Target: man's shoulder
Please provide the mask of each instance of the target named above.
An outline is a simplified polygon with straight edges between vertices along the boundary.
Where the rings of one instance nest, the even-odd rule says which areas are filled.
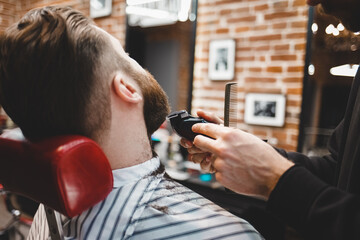
[[[199,203],[197,204],[206,203],[213,203],[208,200],[194,191],[175,181],[166,177],[164,177],[160,182],[154,191],[153,195],[152,196],[151,201],[159,201],[167,199],[168,200],[175,201],[180,202],[178,201],[184,202]]]
[[[261,238],[257,231],[246,221],[233,215],[217,205],[188,188],[176,182],[164,177],[154,190],[152,196],[146,204],[145,208],[142,214],[136,221],[135,229],[133,235],[133,239],[146,239],[150,236],[156,236],[160,239],[177,238],[195,239],[214,238],[224,239],[230,236],[236,239],[242,239],[242,237],[249,239],[259,239]]]
[[[244,233],[254,235],[258,240],[258,233],[245,221],[231,214],[210,201],[182,185],[163,176],[158,175],[147,177],[139,181],[113,190],[105,200],[86,211],[79,216],[71,219],[63,226],[64,234],[68,237],[76,238],[80,236],[85,239],[92,236],[97,239],[108,239],[118,235],[120,239],[131,237],[131,239],[149,239],[155,236],[162,237],[167,240],[171,236],[185,236],[189,239],[201,239],[217,235],[220,228],[224,227],[229,231],[241,235]]]
[[[229,217],[233,217],[238,218],[233,215],[216,204],[202,196],[194,191],[175,181],[164,177],[160,182],[154,191],[150,199],[147,204],[147,208],[155,211],[159,211],[166,215],[187,214],[195,214],[194,216],[200,212],[217,213],[220,215],[225,215]]]

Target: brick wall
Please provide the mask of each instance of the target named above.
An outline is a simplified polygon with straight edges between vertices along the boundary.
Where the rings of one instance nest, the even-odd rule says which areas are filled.
[[[266,138],[274,145],[290,150],[296,150],[301,107],[303,74],[308,14],[308,8],[303,0],[244,0],[240,1],[230,0],[199,0],[198,13],[198,23],[195,56],[193,103],[193,113],[199,108],[214,111],[222,117],[223,112],[224,88],[226,81],[212,81],[208,79],[209,41],[219,39],[235,39],[236,43],[235,64],[235,76],[233,81],[238,82],[238,128],[252,133],[262,138]],[[244,123],[244,110],[245,94],[250,93],[278,93],[286,95],[286,114],[284,127],[272,127],[249,125]]]

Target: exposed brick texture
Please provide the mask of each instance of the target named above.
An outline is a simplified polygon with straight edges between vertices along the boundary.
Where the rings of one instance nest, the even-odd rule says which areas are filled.
[[[198,108],[215,111],[218,115],[223,116],[223,109],[224,89],[227,81],[211,81],[208,76],[209,44],[211,40],[224,39],[235,39],[236,43],[235,64],[235,78],[231,81],[238,82],[238,128],[248,131],[262,138],[269,139],[271,144],[290,150],[296,150],[302,98],[302,87],[307,25],[307,16],[308,8],[304,0],[245,0],[241,1],[229,0],[199,0],[198,13],[198,23],[195,56],[193,103],[193,114]],[[251,92],[285,94],[287,98],[285,123],[284,127],[274,127],[249,125],[244,123],[245,101],[246,94]]]

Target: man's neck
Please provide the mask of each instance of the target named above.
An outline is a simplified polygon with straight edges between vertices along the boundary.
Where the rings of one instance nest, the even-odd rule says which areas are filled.
[[[152,152],[150,142],[146,133],[146,128],[145,123],[137,121],[137,119],[133,119],[132,120],[130,116],[123,125],[120,121],[113,122],[108,135],[107,139],[101,147],[102,147],[110,163],[112,169],[118,169],[128,167],[142,163],[152,158]]]

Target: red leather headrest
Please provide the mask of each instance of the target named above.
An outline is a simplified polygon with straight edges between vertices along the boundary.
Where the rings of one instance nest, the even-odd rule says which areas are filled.
[[[113,178],[111,168],[105,155],[97,144],[93,141],[87,138],[80,136],[60,136],[33,143],[28,141],[19,141],[2,138],[0,136],[0,183],[3,184],[5,190],[21,194],[45,205],[69,217],[75,216],[104,199],[112,189],[113,185]]]

